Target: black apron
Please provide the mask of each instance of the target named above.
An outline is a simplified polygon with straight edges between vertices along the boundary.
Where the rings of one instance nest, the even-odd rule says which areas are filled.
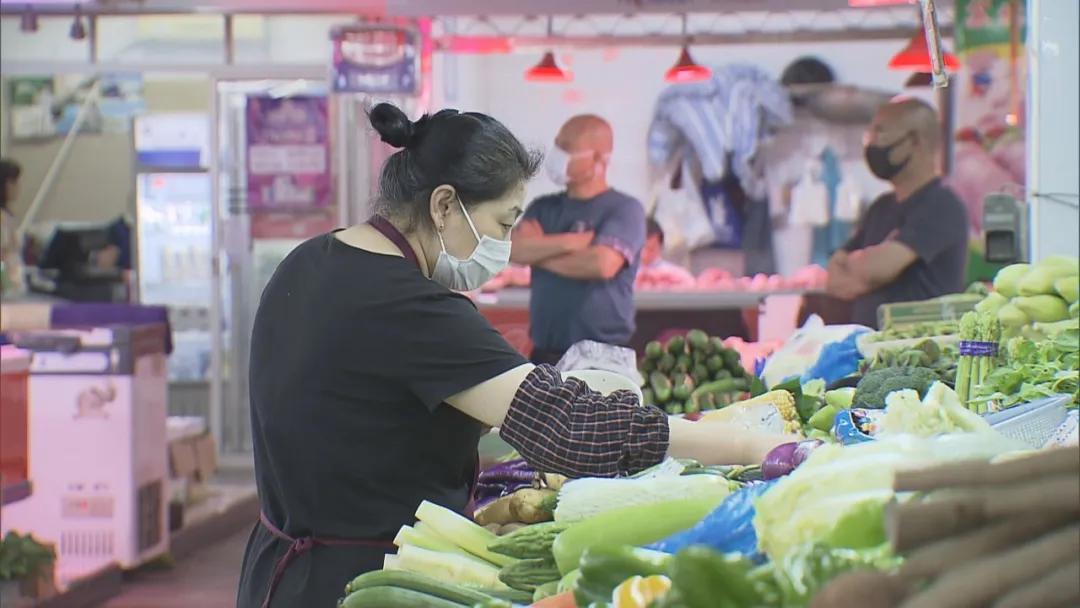
[[[289,566],[296,558],[311,551],[317,546],[335,546],[364,547],[390,552],[396,551],[395,545],[389,541],[373,539],[350,539],[309,536],[295,538],[285,533],[267,517],[265,513],[261,511],[259,521],[260,525],[275,538],[289,543],[289,548],[283,556],[276,560],[261,608],[270,608],[273,597]],[[397,246],[408,261],[421,268],[420,262],[404,235],[385,219],[376,215],[368,223]],[[479,471],[478,460],[469,494],[470,498],[466,511],[467,516],[471,514],[474,494]]]

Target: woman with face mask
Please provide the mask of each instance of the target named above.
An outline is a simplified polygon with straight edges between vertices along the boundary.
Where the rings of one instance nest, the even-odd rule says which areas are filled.
[[[311,239],[294,250],[280,265],[265,289],[254,324],[250,368],[251,411],[256,475],[262,512],[245,553],[237,604],[241,607],[333,606],[346,582],[361,572],[380,568],[400,526],[414,523],[414,511],[424,499],[465,513],[477,471],[477,444],[486,427],[499,427],[501,436],[537,469],[575,476],[612,476],[640,471],[670,454],[710,462],[756,462],[787,437],[749,435],[668,419],[659,409],[642,407],[626,390],[604,397],[549,367],[529,365],[458,291],[476,289],[509,262],[509,234],[524,207],[524,187],[541,163],[500,122],[482,114],[444,110],[413,123],[393,105],[380,104],[370,112],[371,123],[384,141],[397,148],[381,172],[376,216],[368,223]]]

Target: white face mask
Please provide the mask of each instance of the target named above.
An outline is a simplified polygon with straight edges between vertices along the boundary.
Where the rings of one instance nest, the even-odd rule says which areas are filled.
[[[433,280],[452,290],[459,291],[471,291],[477,289],[505,268],[510,263],[511,241],[495,239],[485,235],[481,237],[459,198],[459,204],[478,243],[472,254],[465,260],[458,259],[447,252],[441,233],[438,234],[442,250],[436,262],[432,276]]]
[[[559,186],[566,186],[569,182],[569,166],[573,159],[594,154],[590,151],[583,151],[572,154],[557,146],[552,146],[545,157],[545,168],[550,180]]]

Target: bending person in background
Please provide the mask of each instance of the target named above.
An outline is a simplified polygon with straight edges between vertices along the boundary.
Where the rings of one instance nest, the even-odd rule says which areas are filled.
[[[663,258],[663,252],[665,235],[662,228],[654,218],[650,217],[646,221],[646,240],[641,253],[641,261],[639,271],[639,277],[646,273],[656,273],[666,275],[666,281],[674,284],[691,286],[695,284],[695,276],[683,266],[668,261]]]
[[[574,343],[586,340],[627,347],[635,330],[633,288],[641,249],[645,239],[643,207],[639,201],[610,187],[606,176],[613,145],[613,133],[609,124],[598,116],[584,115],[572,118],[561,128],[547,159],[548,176],[557,184],[565,184],[565,191],[538,198],[530,204],[513,235],[512,261],[532,267],[530,305],[530,333],[534,348],[531,359],[535,363],[556,363]]]
[[[17,163],[9,159],[0,159],[0,211],[0,261],[3,269],[0,292],[5,299],[21,296],[25,291],[25,274],[23,262],[22,242],[17,233],[18,223],[10,208],[19,195],[19,183],[21,168]]]
[[[938,171],[941,131],[936,112],[927,103],[914,99],[895,100],[881,107],[867,132],[865,159],[874,175],[893,184],[893,191],[880,196],[867,211],[852,239],[832,257],[828,265],[828,293],[853,302],[853,322],[876,328],[878,307],[886,303],[923,300],[963,290],[968,256],[968,219],[965,206],[951,190],[942,184]]]
[[[540,162],[500,123],[487,115],[446,110],[412,123],[396,106],[379,104],[369,118],[384,141],[398,148],[381,169],[376,215],[370,222],[303,242],[280,263],[262,295],[253,327],[250,370],[252,438],[261,516],[247,543],[237,601],[238,608],[333,607],[346,583],[359,573],[380,568],[400,527],[413,524],[416,508],[425,500],[464,513],[477,472],[478,443],[485,427],[492,427],[537,470],[575,477],[628,475],[657,463],[668,454],[709,463],[756,463],[788,437],[750,433],[724,426],[668,419],[658,408],[641,406],[633,392],[617,391],[606,398],[547,366],[533,366],[514,350],[460,291],[474,290],[510,262],[510,232],[523,210],[525,186]]]

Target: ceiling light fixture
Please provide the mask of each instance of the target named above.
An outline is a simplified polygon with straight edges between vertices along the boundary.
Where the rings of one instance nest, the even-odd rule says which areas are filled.
[[[697,64],[689,53],[689,45],[692,39],[688,34],[688,15],[682,14],[682,32],[685,41],[676,64],[668,70],[665,76],[666,81],[674,83],[681,83],[700,82],[711,78],[711,71],[708,67]]]
[[[86,27],[84,25],[80,7],[76,4],[75,9],[75,16],[69,32],[69,35],[71,39],[79,41],[84,40],[87,36]]]
[[[20,16],[20,31],[26,33],[38,32],[38,17],[31,6],[27,4],[26,11]]]
[[[558,64],[555,58],[553,51],[549,50],[544,53],[539,63],[529,69],[526,73],[526,80],[536,82],[568,82],[573,80],[572,72],[562,69]],[[547,40],[552,40],[553,36],[552,17],[549,15],[547,23]]]
[[[909,71],[929,73],[933,73],[933,66],[924,28],[920,26],[919,30],[915,33],[904,48],[891,58],[888,67],[894,70]],[[942,49],[942,58],[945,70],[954,72],[960,68],[960,62],[954,54]]]

